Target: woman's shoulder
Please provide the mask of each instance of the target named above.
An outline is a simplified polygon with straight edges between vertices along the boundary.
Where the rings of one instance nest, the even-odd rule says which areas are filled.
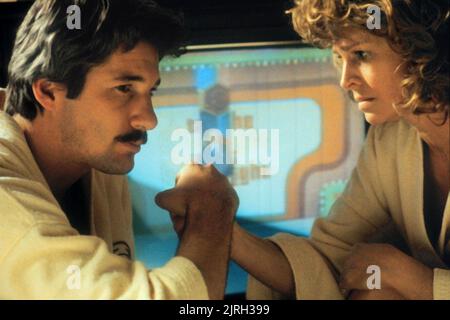
[[[369,130],[365,145],[365,153],[370,160],[371,161],[376,161],[381,168],[396,170],[399,163],[415,161],[415,160],[420,154],[420,138],[416,129],[404,120],[398,120],[398,121],[386,123],[379,125],[372,126]]]

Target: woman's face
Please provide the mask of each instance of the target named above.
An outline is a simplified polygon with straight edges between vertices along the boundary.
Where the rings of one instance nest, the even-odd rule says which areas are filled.
[[[400,56],[391,49],[385,38],[375,36],[366,31],[359,29],[349,29],[342,33],[342,37],[336,40],[332,47],[335,60],[340,68],[341,73],[340,86],[350,92],[358,104],[358,108],[363,112],[367,121],[374,125],[390,121],[396,121],[400,117],[393,105],[402,101],[401,86],[401,82],[403,79],[400,66],[403,60]]]

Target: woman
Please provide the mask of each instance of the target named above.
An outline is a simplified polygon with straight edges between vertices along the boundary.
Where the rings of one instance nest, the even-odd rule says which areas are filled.
[[[344,192],[332,208],[328,218],[316,220],[309,240],[280,233],[269,240],[255,237],[236,225],[233,236],[232,258],[252,275],[249,282],[248,298],[346,299],[450,299],[450,269],[449,122],[448,28],[449,10],[447,1],[403,0],[298,0],[291,12],[295,29],[306,42],[324,48],[332,48],[336,64],[341,74],[340,86],[351,94],[371,126],[357,165]],[[367,244],[370,238],[391,224],[395,226],[399,237],[404,239],[410,252],[406,254],[393,246],[385,244]],[[376,274],[371,271],[377,269],[382,283],[370,282]],[[380,18],[380,28],[369,29],[368,24],[377,25],[376,18]]]

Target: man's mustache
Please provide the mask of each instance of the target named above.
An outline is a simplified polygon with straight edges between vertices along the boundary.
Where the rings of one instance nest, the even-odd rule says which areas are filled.
[[[146,144],[148,139],[146,131],[135,130],[135,131],[128,133],[122,136],[117,137],[116,140],[120,142],[126,143],[129,142],[135,142],[142,141],[142,144]]]

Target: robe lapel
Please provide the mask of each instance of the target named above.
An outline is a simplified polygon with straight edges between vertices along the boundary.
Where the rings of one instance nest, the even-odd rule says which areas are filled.
[[[447,197],[447,200],[443,216],[443,224],[442,224],[440,236],[439,241],[439,245],[440,255],[445,258],[444,259],[447,264],[448,267],[450,263],[450,192]]]
[[[403,218],[407,235],[407,240],[414,257],[429,266],[434,267],[441,267],[445,266],[443,260],[433,247],[428,237],[425,224],[424,213],[424,180],[423,151],[421,139],[415,129],[410,128],[410,132],[415,134],[408,134],[406,145],[402,146],[398,146],[397,150],[402,151],[397,154],[400,192],[402,213]]]

